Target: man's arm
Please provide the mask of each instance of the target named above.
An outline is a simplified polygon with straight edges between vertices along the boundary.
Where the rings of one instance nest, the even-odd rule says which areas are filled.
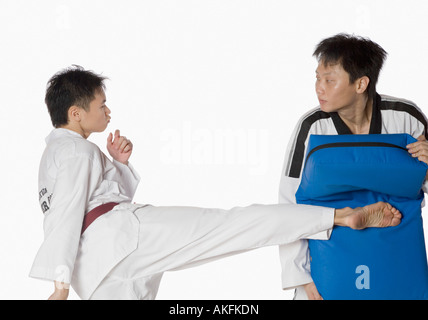
[[[284,290],[295,288],[299,286],[304,286],[313,283],[310,270],[310,261],[308,244],[308,240],[303,239],[289,244],[280,246],[279,249],[280,260],[282,272],[282,286]],[[300,183],[299,179],[286,177],[284,172],[281,179],[279,194],[279,203],[296,203],[295,197],[294,195]],[[330,235],[326,231],[325,238],[327,239]]]
[[[282,273],[282,286],[284,290],[312,283],[312,280],[310,270],[310,263],[308,247],[308,241],[304,239],[285,245],[279,246],[279,251]],[[300,178],[292,178],[287,175],[287,170],[291,164],[294,146],[296,140],[301,121],[299,121],[295,128],[287,146],[287,148],[284,159],[283,168],[281,173],[279,189],[279,203],[287,203],[296,204],[295,194],[299,186],[300,182]],[[329,233],[326,232],[325,236],[329,238]]]

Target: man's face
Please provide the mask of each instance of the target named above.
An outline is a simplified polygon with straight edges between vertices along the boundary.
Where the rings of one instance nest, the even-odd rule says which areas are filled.
[[[88,111],[82,110],[82,117],[81,126],[87,138],[92,132],[102,132],[106,129],[109,122],[111,118],[109,115],[111,113],[110,109],[106,105],[106,96],[103,90],[101,88],[95,92],[94,99],[90,103]]]
[[[321,110],[325,112],[336,112],[344,108],[354,105],[357,95],[354,84],[350,84],[349,75],[340,64],[329,64],[325,65],[321,60],[316,70],[316,81],[315,88],[319,101]]]

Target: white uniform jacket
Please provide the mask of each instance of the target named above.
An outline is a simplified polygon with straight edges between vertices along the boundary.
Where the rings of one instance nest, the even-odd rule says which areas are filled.
[[[321,111],[319,107],[308,112],[299,120],[288,145],[280,181],[279,194],[279,203],[296,203],[295,194],[300,184],[302,171],[305,160],[307,144],[311,134],[335,135],[352,133],[337,113],[328,113]],[[376,94],[374,101],[370,130],[370,134],[384,134],[407,133],[416,138],[423,134],[427,135],[427,119],[421,110],[413,102],[388,96]],[[300,240],[288,245],[280,246],[280,256],[282,267],[282,283],[284,290],[311,282],[310,269],[310,259],[307,240]],[[424,188],[426,193],[426,182]]]
[[[139,223],[133,212],[138,206],[130,204],[140,179],[139,175],[133,170],[132,166],[109,160],[96,145],[88,141],[77,133],[66,129],[54,129],[46,139],[47,146],[42,157],[39,170],[39,200],[44,216],[44,240],[35,258],[29,277],[70,283],[81,298],[87,299],[106,274],[121,260],[137,247]],[[82,224],[85,214],[97,206],[110,202],[121,203],[111,211],[95,220],[81,237]]]

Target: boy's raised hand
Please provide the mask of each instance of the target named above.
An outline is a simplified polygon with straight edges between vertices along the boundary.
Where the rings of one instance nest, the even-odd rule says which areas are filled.
[[[133,146],[130,140],[123,136],[120,136],[120,131],[115,129],[114,138],[112,133],[110,133],[107,139],[107,149],[109,153],[113,158],[113,159],[126,165],[127,165],[133,149]]]

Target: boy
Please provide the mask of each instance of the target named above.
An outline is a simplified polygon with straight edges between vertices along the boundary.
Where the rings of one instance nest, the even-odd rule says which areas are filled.
[[[400,223],[402,214],[388,204],[380,203],[353,210],[348,208],[337,210],[309,206],[289,205],[256,205],[228,210],[185,207],[157,207],[131,203],[140,178],[129,162],[133,147],[132,142],[116,130],[114,136],[110,133],[107,140],[107,148],[114,161],[109,160],[96,145],[86,140],[91,133],[105,131],[110,119],[110,110],[106,105],[104,78],[77,66],[55,74],[49,81],[45,99],[52,122],[55,128],[47,138],[47,146],[41,160],[39,175],[39,200],[45,216],[44,224],[45,239],[37,254],[30,273],[31,277],[54,281],[55,290],[50,299],[67,299],[70,282],[81,299],[155,299],[163,272],[192,266],[229,255],[263,246],[289,243],[301,238],[328,239],[333,224],[348,226],[355,228],[395,226]]]
[[[315,89],[320,105],[307,113],[300,119],[289,142],[282,172],[279,191],[279,203],[296,203],[295,194],[300,184],[301,176],[308,139],[311,134],[322,134],[326,135],[341,134],[379,134],[408,133],[420,141],[408,146],[410,153],[421,161],[428,163],[428,144],[425,140],[427,133],[427,121],[425,116],[419,108],[412,102],[376,93],[376,85],[382,66],[387,54],[379,45],[367,39],[345,34],[339,34],[319,42],[313,55],[317,58],[316,81]],[[290,288],[297,287],[295,299],[322,299],[315,286],[310,275],[310,259],[306,240],[301,240],[292,244],[280,247],[280,254],[283,270],[283,288]]]

